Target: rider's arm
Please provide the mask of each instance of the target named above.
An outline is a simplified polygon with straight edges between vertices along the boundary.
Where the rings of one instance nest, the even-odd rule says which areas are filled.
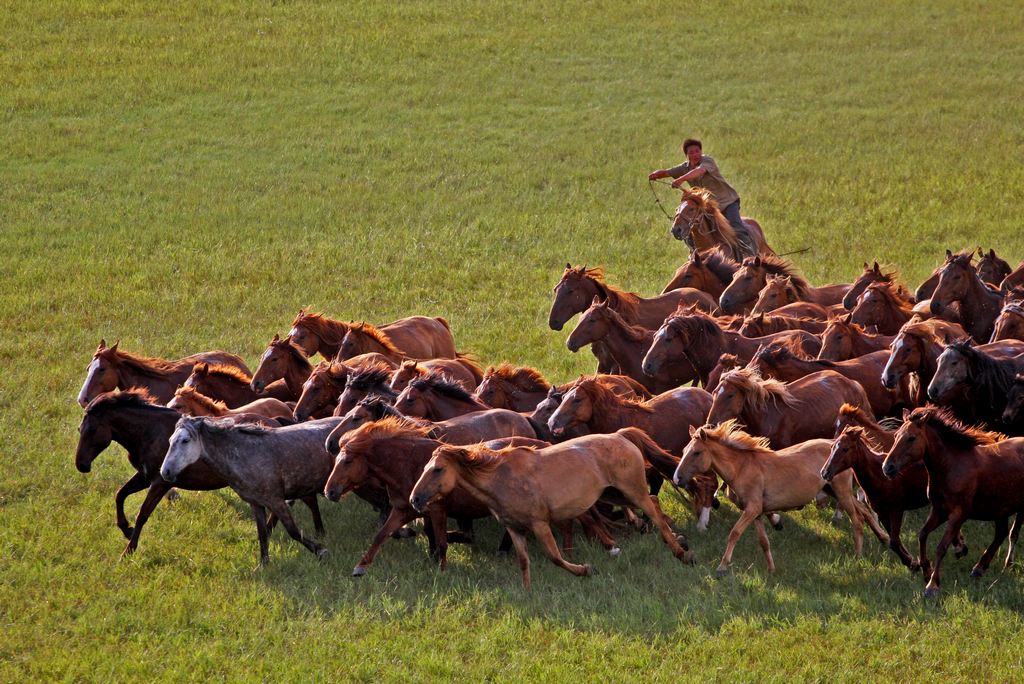
[[[699,166],[686,173],[678,176],[672,183],[672,188],[679,188],[684,182],[691,181],[698,179],[705,175],[708,171],[700,166]]]

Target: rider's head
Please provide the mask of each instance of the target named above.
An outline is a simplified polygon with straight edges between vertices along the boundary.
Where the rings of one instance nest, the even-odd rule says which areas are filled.
[[[687,138],[682,145],[682,149],[692,167],[700,163],[702,156],[702,145],[700,141],[692,138]]]

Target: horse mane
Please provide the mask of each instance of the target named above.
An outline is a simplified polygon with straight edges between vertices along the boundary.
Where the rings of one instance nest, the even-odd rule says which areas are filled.
[[[328,346],[339,347],[348,331],[349,325],[341,321],[329,318],[320,312],[312,313],[300,310],[290,325],[294,328],[301,325],[307,328],[316,335]]]
[[[738,245],[738,237],[728,220],[722,212],[713,194],[707,188],[695,187],[683,190],[683,201],[692,201],[699,206],[701,212],[706,215],[710,215],[714,222],[714,226],[724,240],[732,249]]]
[[[840,419],[845,418],[848,420],[854,421],[858,424],[847,427],[856,427],[862,430],[867,427],[880,431],[884,431],[884,428],[874,419],[873,415],[870,414],[861,407],[847,403],[843,403],[839,410],[839,415]],[[865,435],[873,449],[878,450],[882,448],[874,442],[870,435]]]
[[[795,337],[788,337],[772,341],[756,350],[756,357],[772,361],[778,360],[795,359],[802,361],[818,363],[826,367],[831,368],[836,366],[835,362],[808,357],[802,350],[800,339]]]
[[[228,410],[227,405],[222,401],[216,400],[196,390],[195,388],[182,386],[177,388],[175,392],[175,397],[192,400],[201,406],[206,410],[211,412],[215,416]]]
[[[503,463],[508,453],[521,450],[536,451],[536,447],[516,447],[512,446],[497,450],[490,450],[481,444],[464,447],[444,446],[444,455],[454,462],[457,467],[469,471],[483,473],[491,471]]]
[[[721,329],[716,320],[695,306],[681,306],[666,318],[663,325],[669,326],[678,332],[686,335],[689,341],[689,347],[703,346],[708,339],[721,337],[722,333]]]
[[[494,378],[513,385],[526,392],[546,392],[550,389],[551,385],[536,368],[525,366],[517,366],[507,363],[503,363],[496,366],[488,367],[484,378]]]
[[[806,299],[810,286],[806,278],[798,273],[794,264],[775,255],[762,255],[754,257],[748,257],[743,260],[742,266],[759,267],[765,270],[768,275],[772,275],[790,278],[801,299]]]
[[[727,284],[731,282],[734,274],[739,269],[740,264],[727,254],[720,244],[713,247],[700,253],[703,265],[709,269],[721,282]]]
[[[705,425],[697,429],[694,435],[694,439],[716,442],[735,450],[772,454],[768,437],[759,437],[751,435],[742,430],[737,419],[729,419],[716,426]]]
[[[868,292],[873,292],[887,301],[890,306],[908,315],[913,315],[913,306],[898,295],[901,291],[898,287],[890,283],[880,281],[869,284],[865,290],[861,297],[867,296]]]
[[[744,408],[757,413],[762,413],[767,409],[769,400],[774,402],[781,401],[785,406],[794,407],[800,403],[791,393],[785,383],[774,379],[764,379],[756,369],[746,367],[731,370],[723,374],[720,380],[720,385],[725,383],[732,384],[744,394]]]
[[[271,347],[282,349],[288,352],[293,360],[304,369],[312,372],[313,367],[308,358],[300,347],[291,341],[290,336],[283,339],[274,340],[270,344]]]
[[[382,386],[386,387],[391,376],[392,370],[385,365],[380,363],[360,368],[350,373],[347,382],[347,386],[360,391],[367,391]]]
[[[100,394],[91,401],[85,409],[85,413],[92,413],[108,409],[131,408],[170,410],[150,394],[148,390],[142,387],[132,387],[124,390],[115,390]]]
[[[856,336],[865,336],[869,334],[861,325],[851,322],[849,312],[841,315],[830,315],[827,322],[827,327],[834,325],[840,326],[847,329]]]
[[[451,379],[441,371],[433,370],[425,374],[418,376],[411,381],[409,386],[420,391],[433,391],[447,398],[477,406],[483,406],[479,401],[466,391],[464,387]]]
[[[112,353],[116,361],[131,366],[138,374],[154,377],[162,377],[180,370],[180,363],[153,357],[149,357],[118,349],[108,349],[96,352],[98,356],[107,352]]]
[[[602,300],[609,304],[616,311],[629,313],[631,318],[636,318],[636,309],[641,297],[636,293],[623,290],[610,284],[606,281],[603,267],[588,268],[584,266],[568,268],[563,276],[563,281],[567,278],[588,279],[594,283]]]
[[[654,409],[649,406],[647,402],[642,399],[631,397],[624,397],[617,394],[609,387],[601,382],[599,375],[582,376],[575,381],[571,388],[585,393],[597,411],[603,414],[625,408],[635,408],[647,413],[653,413]]]
[[[860,425],[848,425],[843,430],[840,437],[850,434],[853,439],[860,441],[870,450],[875,453],[884,455],[887,450],[876,442],[868,433],[866,429]]]
[[[395,346],[386,333],[372,324],[364,321],[361,321],[350,324],[349,329],[349,333],[363,334],[380,344],[388,353],[404,358],[406,354]]]
[[[207,366],[207,373],[211,375],[217,375],[222,376],[245,385],[249,385],[252,378],[246,373],[238,367],[224,364],[212,364]]]
[[[971,370],[970,384],[975,391],[983,392],[985,395],[977,398],[992,405],[996,405],[995,399],[999,399],[1004,402],[1007,394],[1013,384],[1016,371],[1013,361],[1001,361],[979,350],[968,340],[955,341],[948,344],[945,350],[953,350],[961,354],[967,361]]]
[[[945,345],[945,340],[938,334],[934,328],[916,316],[906,323],[900,330],[900,334],[908,335],[938,345]]]
[[[631,342],[643,342],[648,332],[643,326],[629,324],[620,312],[618,311],[607,301],[590,306],[591,308],[600,307],[604,310],[611,320],[612,324],[619,328]],[[586,316],[586,312],[582,315]]]
[[[176,429],[183,428],[194,434],[206,433],[220,435],[231,433],[238,433],[250,435],[266,436],[273,433],[274,429],[258,423],[236,423],[231,417],[193,416],[182,416],[176,425]]]
[[[344,447],[347,452],[365,453],[378,441],[388,439],[399,439],[408,440],[428,438],[429,426],[419,426],[399,417],[387,416],[379,420],[362,425],[345,437]]]
[[[977,446],[991,445],[1006,438],[1004,434],[984,430],[979,427],[966,425],[955,417],[951,410],[930,405],[913,410],[910,416],[910,421],[920,424],[926,424],[936,429],[945,443],[961,449],[970,449]]]

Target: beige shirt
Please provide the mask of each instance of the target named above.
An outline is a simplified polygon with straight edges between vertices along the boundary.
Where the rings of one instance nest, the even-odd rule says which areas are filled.
[[[731,185],[727,183],[721,174],[715,161],[709,155],[703,155],[697,168],[704,168],[706,172],[700,179],[688,181],[691,186],[705,188],[712,193],[722,210],[739,199],[738,193]],[[692,170],[689,161],[667,170],[672,178],[678,178]]]

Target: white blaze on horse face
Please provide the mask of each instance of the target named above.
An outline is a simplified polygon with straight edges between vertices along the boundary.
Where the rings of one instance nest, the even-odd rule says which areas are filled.
[[[88,389],[93,380],[100,363],[99,359],[94,358],[87,369],[87,376],[78,396],[77,401],[82,407],[88,406]]]
[[[168,451],[160,470],[161,477],[169,482],[173,482],[183,469],[200,459],[202,449],[198,439],[191,435],[189,431],[184,428],[177,428],[170,438]]]

